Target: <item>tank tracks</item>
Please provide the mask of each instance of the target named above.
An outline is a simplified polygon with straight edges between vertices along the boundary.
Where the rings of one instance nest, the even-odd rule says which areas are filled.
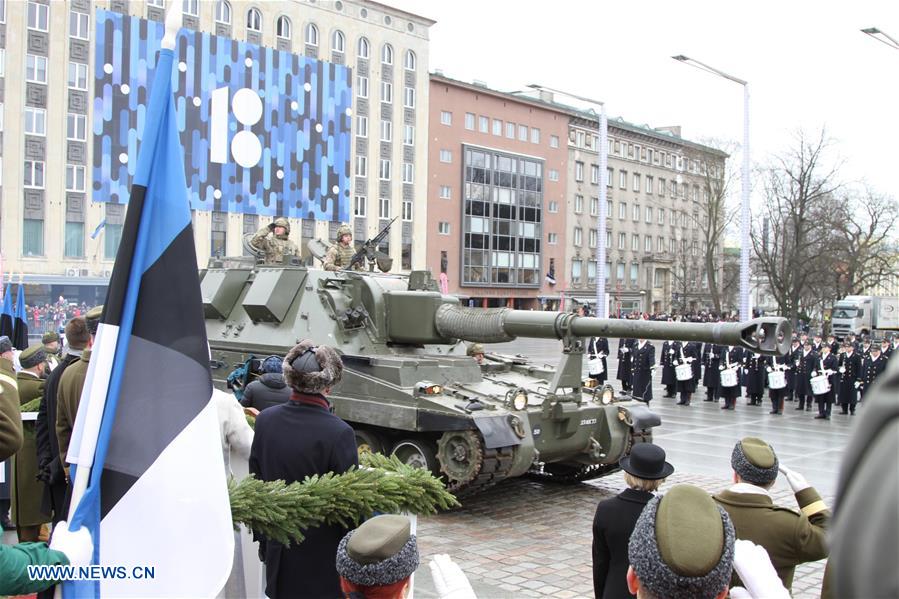
[[[468,482],[456,481],[447,482],[447,489],[459,498],[467,497],[478,493],[507,478],[513,464],[514,452],[513,447],[508,447],[492,449],[484,449],[482,444],[483,457],[481,467],[475,477]]]
[[[617,463],[603,465],[599,464],[587,465],[547,464],[540,470],[532,470],[527,474],[533,479],[565,484],[572,484],[602,477],[613,473],[621,469]],[[651,430],[647,432],[636,432],[632,429],[625,451],[625,455],[630,453],[633,446],[637,443],[652,442]]]

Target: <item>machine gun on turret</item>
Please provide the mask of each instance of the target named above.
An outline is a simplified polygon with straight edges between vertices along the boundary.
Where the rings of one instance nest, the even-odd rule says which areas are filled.
[[[349,264],[346,269],[351,270],[358,264],[367,262],[369,271],[373,273],[376,262],[379,269],[383,272],[389,272],[392,266],[392,260],[386,253],[382,252],[377,249],[380,243],[386,238],[389,233],[390,227],[397,217],[395,217],[373,238],[368,240],[362,244],[353,256]]]

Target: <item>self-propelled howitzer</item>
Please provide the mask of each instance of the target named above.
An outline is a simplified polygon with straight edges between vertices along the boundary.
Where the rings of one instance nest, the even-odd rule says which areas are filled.
[[[783,347],[790,334],[783,319],[765,319],[734,325],[696,325],[595,319],[560,313],[462,307],[459,297],[440,294],[428,271],[413,272],[410,276],[311,269],[291,266],[266,266],[214,263],[204,272],[202,286],[215,383],[225,387],[228,373],[252,357],[283,355],[302,338],[333,346],[341,353],[345,368],[342,382],[329,396],[336,414],[353,425],[360,448],[397,454],[402,459],[442,475],[453,492],[472,492],[503,479],[532,471],[549,477],[581,480],[613,472],[634,443],[648,441],[661,420],[644,404],[610,389],[587,388],[582,374],[584,337],[595,336],[694,340],[745,346],[769,354]],[[466,355],[466,341],[499,342],[516,337],[555,338],[562,339],[562,359],[558,368],[536,364],[524,357],[488,353],[483,365]]]

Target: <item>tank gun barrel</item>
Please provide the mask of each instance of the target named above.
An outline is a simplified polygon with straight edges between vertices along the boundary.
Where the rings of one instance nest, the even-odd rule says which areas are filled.
[[[787,319],[776,317],[765,317],[737,323],[695,323],[605,319],[555,312],[524,311],[505,308],[470,308],[445,303],[437,309],[435,323],[437,331],[445,338],[458,338],[474,342],[489,343],[508,342],[518,337],[563,339],[567,337],[599,337],[694,341],[742,347],[764,355],[785,355],[790,347],[791,329]]]

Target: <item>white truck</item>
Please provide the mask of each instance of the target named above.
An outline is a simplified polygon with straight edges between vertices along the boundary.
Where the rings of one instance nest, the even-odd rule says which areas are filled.
[[[836,337],[842,339],[849,333],[862,334],[868,334],[876,330],[889,331],[899,331],[899,296],[883,297],[850,295],[839,301],[833,307],[831,318],[833,332]]]

